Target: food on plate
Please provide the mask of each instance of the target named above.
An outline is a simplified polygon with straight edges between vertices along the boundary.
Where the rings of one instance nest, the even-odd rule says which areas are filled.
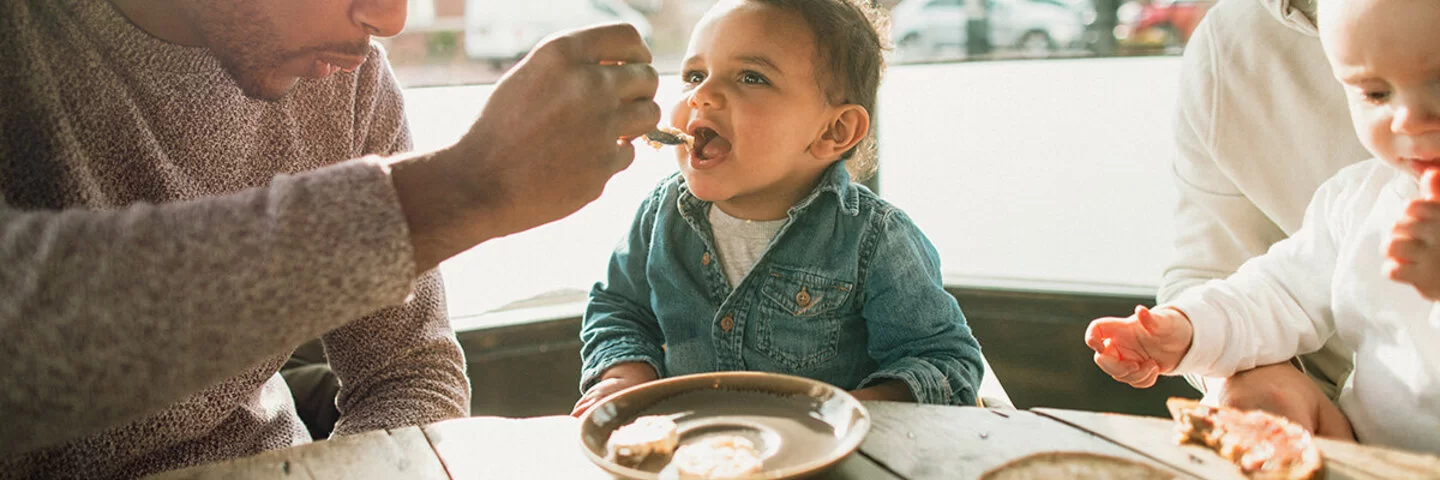
[[[1231,408],[1205,405],[1193,400],[1178,397],[1167,400],[1167,406],[1177,424],[1178,442],[1199,444],[1207,447],[1239,466],[1241,470],[1252,478],[1263,479],[1291,479],[1298,480],[1319,478],[1323,460],[1310,432],[1285,418],[1259,410],[1243,411]]]
[[[762,460],[753,442],[743,437],[734,435],[716,435],[679,447],[671,460],[669,467],[674,468],[681,479],[716,479],[739,478],[760,472],[762,468]]]
[[[678,443],[678,426],[669,416],[652,415],[638,417],[634,421],[615,430],[610,436],[607,442],[607,456],[615,463],[630,467],[637,466],[653,455],[669,455],[673,453]]]
[[[1080,480],[1105,480],[1116,479],[1139,480],[1170,480],[1176,478],[1173,474],[1143,463],[1111,456],[1084,452],[1068,452],[1057,451],[1032,454],[1006,463],[985,472],[980,476],[980,480],[1044,480],[1057,479]]]
[[[678,129],[668,126],[660,126],[642,137],[652,148],[659,150],[666,145],[678,145],[682,144],[689,148],[693,147],[694,143],[694,137]]]

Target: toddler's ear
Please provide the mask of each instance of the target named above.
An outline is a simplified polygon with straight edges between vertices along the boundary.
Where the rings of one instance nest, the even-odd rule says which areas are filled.
[[[810,147],[810,151],[815,157],[829,161],[836,159],[859,143],[868,133],[870,125],[870,115],[861,105],[847,104],[836,108],[829,123],[827,123]]]

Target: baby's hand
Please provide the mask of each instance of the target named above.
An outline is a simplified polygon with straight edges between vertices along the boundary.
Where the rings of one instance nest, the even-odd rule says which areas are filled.
[[[613,365],[602,374],[602,379],[591,387],[577,402],[572,411],[571,416],[580,417],[602,399],[614,393],[636,385],[657,379],[658,376],[655,371],[649,364],[642,362],[629,362]]]
[[[1412,285],[1426,298],[1433,301],[1440,300],[1440,171],[1429,169],[1422,174],[1420,184],[1421,198],[1411,202],[1393,229],[1386,250],[1385,272],[1390,279]]]
[[[1086,344],[1095,351],[1094,361],[1103,370],[1117,380],[1137,388],[1148,388],[1156,382],[1159,374],[1172,371],[1188,351],[1193,333],[1192,325],[1184,314],[1175,309],[1163,308],[1152,311],[1138,305],[1133,316],[1127,318],[1107,317],[1092,321],[1086,331]]]

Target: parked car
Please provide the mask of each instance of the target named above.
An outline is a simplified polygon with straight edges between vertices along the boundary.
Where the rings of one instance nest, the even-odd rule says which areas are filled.
[[[1162,50],[1177,52],[1187,43],[1193,32],[1205,14],[1215,4],[1216,0],[1130,0],[1120,6],[1117,12],[1118,25],[1115,30],[1115,37],[1122,51]]]
[[[596,24],[620,21],[632,24],[648,42],[653,27],[641,13],[621,0],[551,0],[529,1],[499,0],[466,0],[464,46],[468,58],[490,62],[498,68],[520,59],[544,38],[552,33]]]
[[[1083,41],[1084,26],[1096,16],[1089,0],[984,0],[989,21],[989,41],[997,49],[1015,50],[1032,55],[1046,55],[1060,49],[1078,47]],[[975,0],[903,0],[892,9],[892,39],[895,45],[897,61],[923,60],[954,55],[965,51],[970,8],[967,3]]]

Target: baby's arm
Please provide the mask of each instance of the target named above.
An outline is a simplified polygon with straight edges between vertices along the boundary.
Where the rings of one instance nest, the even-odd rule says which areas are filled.
[[[649,240],[654,224],[657,209],[663,205],[659,197],[663,190],[663,185],[641,205],[627,238],[612,254],[605,282],[596,284],[592,290],[580,331],[582,366],[580,389],[585,392],[602,380],[608,370],[619,364],[638,362],[649,365],[656,377],[663,376],[664,354],[661,348],[664,342],[658,321],[649,303],[650,287],[644,274],[649,252]]]
[[[1182,318],[1189,333],[1170,331],[1174,338],[1141,328],[1138,315],[1127,319],[1100,319],[1093,322],[1085,340],[1097,352],[1096,362],[1115,378],[1138,387],[1153,385],[1153,374],[1194,373],[1225,378],[1239,371],[1283,361],[1297,354],[1316,351],[1335,330],[1330,309],[1330,291],[1339,254],[1334,228],[1347,212],[1344,205],[1331,206],[1345,191],[1343,182],[1330,181],[1319,189],[1306,213],[1303,227],[1289,238],[1275,244],[1270,251],[1243,264],[1237,272],[1224,280],[1212,280],[1152,313],[1175,311]],[[1179,350],[1180,359],[1149,350],[1161,346],[1172,350],[1181,337],[1188,342],[1188,349]],[[1176,318],[1167,315],[1157,324],[1178,326]]]
[[[884,227],[878,230],[868,264],[862,266],[864,314],[869,336],[868,351],[880,366],[878,370],[860,383],[861,395],[882,394],[894,389],[895,385],[885,386],[890,382],[902,383],[916,402],[934,404],[975,405],[983,370],[980,347],[971,332],[955,299],[943,289],[939,258],[933,246],[903,212],[896,210],[883,219]]]

